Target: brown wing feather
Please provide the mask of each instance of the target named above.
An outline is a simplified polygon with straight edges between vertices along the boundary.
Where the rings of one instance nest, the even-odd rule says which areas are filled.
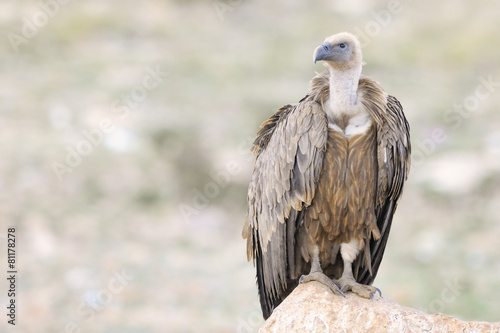
[[[264,123],[255,142],[254,151],[257,155],[252,178],[248,192],[248,211],[243,230],[243,237],[247,239],[247,256],[257,261],[257,277],[262,308],[265,317],[269,316],[274,306],[284,298],[287,291],[287,281],[299,271],[297,267],[300,263],[297,259],[295,241],[296,225],[300,223],[302,209],[310,204],[316,189],[316,183],[321,169],[327,134],[327,119],[319,103],[307,97],[296,105],[286,105]]]
[[[291,105],[289,104],[282,107],[274,114],[267,120],[262,124],[256,138],[253,143],[252,152],[258,155],[266,148],[270,138],[274,132],[276,125],[280,122],[282,118],[286,117],[290,111],[294,109],[297,105]]]
[[[378,185],[375,211],[377,216],[377,223],[381,236],[378,240],[372,240],[366,244],[365,257],[359,256],[355,264],[355,275],[360,283],[371,284],[375,278],[382,259],[390,230],[394,213],[397,208],[397,204],[402,193],[403,185],[409,173],[411,148],[410,139],[410,129],[401,105],[397,99],[392,96],[387,96],[375,81],[365,78],[360,80],[360,89],[366,95],[364,99],[377,124]],[[366,267],[366,261],[371,262],[371,267]],[[386,105],[385,109],[381,109],[380,105]],[[380,98],[384,99],[382,104]]]

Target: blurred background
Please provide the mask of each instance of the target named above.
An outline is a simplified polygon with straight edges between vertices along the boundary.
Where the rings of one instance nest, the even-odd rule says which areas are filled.
[[[307,93],[309,80],[324,66],[312,63],[312,52],[327,36],[344,30],[356,33],[364,46],[364,74],[378,80],[387,92],[400,99],[412,128],[413,160],[411,173],[395,218],[385,257],[375,283],[387,298],[430,313],[441,312],[467,320],[500,321],[500,112],[500,58],[499,3],[492,1],[365,1],[217,0],[73,1],[67,0],[7,1],[0,2],[0,67],[0,215],[0,268],[5,272],[7,227],[17,227],[18,319],[16,328],[26,332],[255,332],[263,322],[259,309],[254,266],[247,262],[241,230],[246,211],[246,191],[254,162],[249,149],[260,124],[282,105],[298,101]],[[0,301],[4,310],[8,301],[6,278],[0,278]],[[3,315],[0,331],[13,331]]]

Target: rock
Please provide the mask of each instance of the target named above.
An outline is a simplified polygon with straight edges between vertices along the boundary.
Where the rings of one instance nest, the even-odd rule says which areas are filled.
[[[392,300],[376,296],[371,300],[362,298],[348,291],[345,298],[332,293],[329,288],[318,282],[310,282],[299,285],[283,302],[273,313],[259,330],[260,333],[273,332],[318,332],[413,332],[500,332],[500,322],[495,323],[481,322],[469,322],[460,320],[444,314],[427,314],[418,310],[402,306]]]

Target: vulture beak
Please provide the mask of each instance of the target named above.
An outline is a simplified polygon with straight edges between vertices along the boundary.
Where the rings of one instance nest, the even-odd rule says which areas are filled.
[[[332,48],[330,44],[328,43],[324,43],[315,49],[313,56],[313,59],[314,63],[321,60],[326,60],[332,56],[331,52]]]

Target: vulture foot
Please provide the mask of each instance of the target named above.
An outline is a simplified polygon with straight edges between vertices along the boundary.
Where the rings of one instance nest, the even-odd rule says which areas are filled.
[[[353,278],[349,277],[345,278],[344,276],[339,279],[334,281],[334,283],[342,287],[342,292],[351,291],[360,296],[369,299],[373,299],[377,291],[381,297],[381,292],[378,288],[368,285],[364,285],[357,282]]]
[[[302,275],[299,280],[299,283],[303,283],[312,281],[316,281],[321,283],[325,285],[331,289],[333,293],[345,297],[344,293],[336,283],[322,272],[311,272],[310,274],[306,275]]]

